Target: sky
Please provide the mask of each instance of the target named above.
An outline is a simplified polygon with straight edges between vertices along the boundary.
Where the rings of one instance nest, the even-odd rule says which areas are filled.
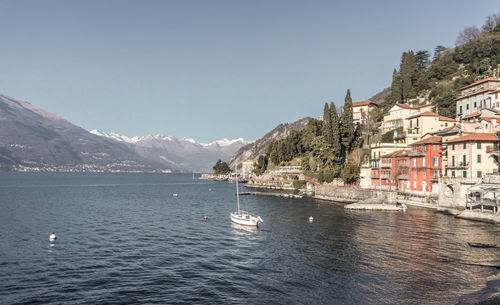
[[[27,101],[88,130],[96,129],[131,136],[159,134],[193,138],[204,143],[223,138],[257,139],[281,123],[290,123],[307,116],[316,117],[321,114],[325,102],[333,102],[338,106],[343,105],[346,92],[349,88],[354,101],[366,100],[390,84],[393,69],[398,67],[402,52],[409,50],[432,50],[438,45],[453,47],[457,36],[467,26],[481,26],[488,15],[500,12],[500,1],[355,1],[277,1],[272,0],[188,1],[49,1],[0,0],[0,94]]]

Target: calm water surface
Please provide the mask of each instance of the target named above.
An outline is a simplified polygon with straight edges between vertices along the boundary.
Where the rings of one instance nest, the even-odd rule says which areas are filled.
[[[242,196],[242,204],[245,209],[259,213],[265,221],[260,229],[242,228],[231,224],[228,213],[235,208],[234,183],[193,180],[192,175],[116,174],[47,174],[1,173],[0,178],[0,304],[96,304],[101,303],[272,304],[452,304],[485,287],[485,278],[496,273],[494,268],[474,265],[478,263],[499,264],[499,250],[471,248],[467,245],[468,241],[498,243],[499,229],[494,225],[461,220],[420,209],[409,209],[405,212],[366,212],[344,211],[342,205],[323,201],[255,196]],[[59,237],[52,245],[47,238],[53,230]],[[314,217],[313,224],[306,221],[310,215]],[[204,214],[210,218],[206,223],[202,219]]]

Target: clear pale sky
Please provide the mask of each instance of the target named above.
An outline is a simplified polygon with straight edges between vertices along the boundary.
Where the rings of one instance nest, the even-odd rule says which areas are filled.
[[[25,100],[89,130],[96,128],[105,132],[115,132],[129,136],[152,134],[183,136],[206,142],[222,138],[257,139],[280,123],[291,122],[306,116],[319,116],[325,102],[333,101],[339,106],[343,104],[346,91],[350,87],[354,100],[365,100],[390,84],[393,68],[398,67],[402,51],[427,49],[432,53],[436,45],[454,46],[456,37],[464,27],[474,25],[481,26],[488,15],[500,12],[500,1],[237,1],[44,1],[0,0],[0,94]]]

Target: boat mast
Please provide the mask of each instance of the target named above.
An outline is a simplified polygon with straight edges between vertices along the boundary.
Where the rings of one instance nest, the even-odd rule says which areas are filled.
[[[238,214],[240,214],[240,210],[239,195],[238,180],[239,180],[238,178],[237,165],[235,165],[236,177],[235,176],[236,180],[236,188],[237,202],[238,210]]]

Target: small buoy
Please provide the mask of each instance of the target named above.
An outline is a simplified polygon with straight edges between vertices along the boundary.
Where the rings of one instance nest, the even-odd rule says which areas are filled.
[[[173,197],[178,197],[178,195],[179,194],[175,193],[174,192]]]
[[[314,219],[311,215],[309,218],[309,222],[313,222]]]
[[[56,240],[57,238],[57,237],[53,231],[52,234],[49,236],[49,240],[52,241]]]
[[[204,220],[208,220],[208,216],[204,216],[203,218]]]

